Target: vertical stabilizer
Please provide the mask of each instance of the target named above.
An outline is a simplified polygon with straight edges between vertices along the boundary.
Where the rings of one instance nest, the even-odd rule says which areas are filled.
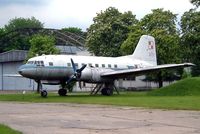
[[[154,37],[147,35],[142,35],[139,41],[133,54],[132,53],[132,58],[135,59],[141,60],[147,62],[152,65],[155,66],[157,65],[156,49],[155,41]]]

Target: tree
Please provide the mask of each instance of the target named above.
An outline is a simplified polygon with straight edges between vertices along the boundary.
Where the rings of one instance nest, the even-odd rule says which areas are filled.
[[[169,11],[165,11],[162,9],[154,9],[151,13],[144,16],[137,25],[138,26],[133,26],[129,35],[125,42],[123,43],[121,47],[121,51],[128,53],[126,54],[131,54],[137,44],[139,40],[139,37],[143,34],[148,34],[154,36],[156,41],[157,55],[157,60],[158,64],[160,64],[175,63],[180,62],[180,40],[179,36],[178,31],[176,28],[176,15]],[[165,78],[163,77],[168,77],[169,73],[164,71],[163,71],[156,74],[156,77],[159,78],[159,87],[161,87],[162,83]]]
[[[120,51],[119,50],[121,45],[127,37],[129,32],[129,27],[137,23],[138,22],[133,14],[129,11],[130,12],[121,13],[115,8],[111,7],[107,8],[104,12],[98,13],[96,17],[93,18],[94,23],[87,29],[87,32],[86,45],[88,48],[88,50],[98,56],[117,56],[121,55]]]
[[[190,0],[191,3],[197,7],[199,7],[200,5],[200,0]]]
[[[197,65],[192,69],[192,75],[195,76],[199,76],[200,74],[200,41],[200,12],[192,9],[183,14],[181,18],[181,22],[180,24],[182,32],[181,40],[184,48],[185,48],[183,51],[183,56],[184,60],[188,62],[192,62]]]
[[[19,32],[18,30],[24,31],[22,30],[25,28],[42,28],[43,26],[43,24],[38,20],[33,17],[29,18],[17,18],[11,19],[7,25],[6,24],[4,29],[5,31],[4,35],[2,35],[0,39],[3,40],[2,38],[4,38],[5,41],[2,44],[1,42],[1,46],[3,46],[2,51],[3,52],[5,51],[18,49],[21,50],[28,50],[30,47],[29,38],[30,38],[28,33],[24,32]],[[22,33],[24,34],[21,34]]]
[[[176,27],[176,15],[169,11],[165,11],[162,9],[153,9],[151,14],[146,15],[141,21],[140,24],[145,31],[155,37],[157,49],[157,60],[158,64],[164,64],[175,63],[179,63],[181,59],[180,54],[180,40],[178,31]],[[159,84],[159,88],[163,86],[163,81],[170,76],[175,74],[178,72],[169,71],[165,70],[167,71],[163,71],[156,73],[158,74],[155,73],[158,79]]]
[[[139,40],[141,36],[141,35],[146,34],[144,30],[143,31],[139,25],[135,25],[137,26],[132,26],[131,28],[131,32],[129,33],[127,38],[123,43],[120,48],[120,50],[123,56],[124,55],[128,55],[133,53]]]
[[[15,18],[10,20],[7,26],[6,24],[5,27],[6,31],[12,31],[17,29],[30,28],[41,28],[43,27],[43,23],[42,23],[34,17],[28,18],[23,18],[19,17],[21,18]]]
[[[5,29],[4,28],[0,28],[0,40],[1,38],[5,33]],[[2,44],[0,44],[0,53],[4,52],[5,46]]]
[[[65,32],[68,32],[80,35],[84,34],[83,33],[82,29],[81,29],[77,27],[69,27],[67,28],[62,28],[61,30]]]
[[[30,40],[30,42],[31,46],[27,57],[28,59],[35,56],[36,54],[40,55],[44,54],[48,55],[46,54],[58,54],[59,52],[59,51],[55,46],[55,38],[51,36],[36,34],[38,35],[34,35]]]

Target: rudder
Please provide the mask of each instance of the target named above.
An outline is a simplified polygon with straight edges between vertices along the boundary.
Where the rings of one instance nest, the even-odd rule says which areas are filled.
[[[156,49],[155,41],[154,37],[147,35],[142,35],[137,45],[135,50],[132,55],[132,58],[135,59],[141,60],[147,62],[152,65],[155,66],[157,65]]]

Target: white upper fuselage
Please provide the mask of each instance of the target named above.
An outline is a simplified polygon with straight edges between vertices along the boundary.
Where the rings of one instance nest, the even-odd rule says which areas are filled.
[[[89,56],[85,56],[67,55],[42,55],[44,56],[40,56],[32,58],[28,60],[27,64],[32,63],[38,62],[39,61],[43,61],[44,65],[44,67],[52,66],[59,67],[72,67],[71,63],[71,59],[73,59],[76,65],[78,65],[78,69],[79,68],[84,64],[88,65],[87,66],[87,67],[112,69],[117,70],[127,69],[134,68],[141,68],[149,66],[153,66],[152,65],[146,62],[135,59],[131,59],[130,56],[114,57],[103,57]]]
[[[44,56],[40,56],[29,59],[27,63],[21,67],[20,66],[19,73],[21,74],[25,77],[37,80],[46,80],[50,82],[51,81],[56,81],[56,83],[59,83],[63,81],[67,81],[73,74],[74,73],[71,61],[72,58],[78,70],[80,68],[85,64],[87,64],[86,68],[82,71],[82,75],[81,80],[87,82],[103,82],[111,80],[112,81],[116,78],[101,78],[101,74],[118,70],[136,69],[148,67],[152,65],[144,61],[141,61],[136,59],[132,59],[131,56],[113,57],[105,57],[87,56],[65,55],[42,55]]]

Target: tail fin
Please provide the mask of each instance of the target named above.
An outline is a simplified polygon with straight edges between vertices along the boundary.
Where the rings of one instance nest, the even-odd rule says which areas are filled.
[[[155,41],[154,37],[147,35],[142,35],[139,41],[133,54],[132,53],[132,58],[135,59],[142,60],[149,63],[150,64],[154,66],[158,65],[157,64],[156,49]]]

